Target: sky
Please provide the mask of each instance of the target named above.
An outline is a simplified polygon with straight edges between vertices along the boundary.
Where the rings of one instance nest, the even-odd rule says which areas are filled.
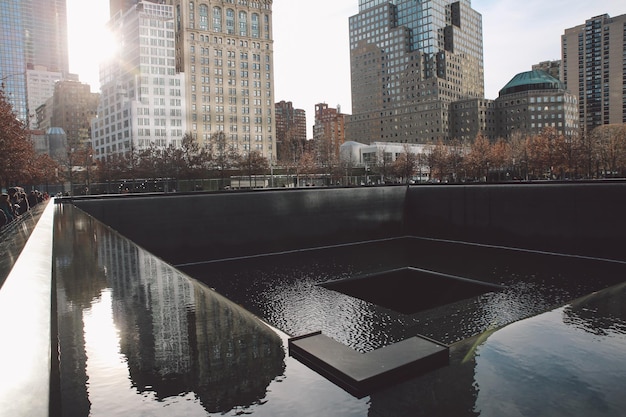
[[[358,0],[273,0],[274,67],[275,101],[292,101],[295,108],[306,110],[309,137],[313,121],[315,104],[326,103],[331,107],[341,106],[341,112],[351,114],[348,18],[358,13]],[[485,76],[485,96],[489,99],[497,99],[498,93],[517,73],[531,70],[532,64],[561,58],[560,38],[565,29],[584,24],[588,18],[607,13],[611,16],[626,14],[626,1],[620,0],[472,0],[472,7],[482,15]],[[93,43],[106,38],[103,29],[109,15],[109,0],[67,0],[70,71],[79,75],[81,81],[90,84],[94,92],[99,91],[98,62],[111,48],[104,42],[94,48]]]

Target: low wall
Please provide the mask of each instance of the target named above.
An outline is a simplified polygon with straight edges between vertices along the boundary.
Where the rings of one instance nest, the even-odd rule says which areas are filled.
[[[53,301],[52,266],[54,204],[42,203],[40,209],[45,207],[22,250],[13,265],[0,290],[0,333],[4,341],[0,345],[0,416],[25,416],[41,417],[48,416],[51,404],[52,333],[56,327],[52,320],[51,307]]]

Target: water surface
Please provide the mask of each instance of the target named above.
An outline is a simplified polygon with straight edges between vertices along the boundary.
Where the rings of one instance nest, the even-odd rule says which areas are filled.
[[[626,292],[624,264],[614,262],[417,239],[399,239],[195,265],[177,270],[72,206],[59,205],[55,219],[55,279],[57,287],[60,363],[61,416],[201,416],[250,414],[260,416],[374,416],[379,417],[422,416],[619,416],[626,408],[622,387],[626,386]],[[451,344],[451,366],[395,385],[358,400],[288,356],[285,350],[287,337],[318,330],[362,352],[420,333]],[[320,283],[408,266],[413,266],[500,285],[506,288],[413,314],[404,314],[322,287]]]

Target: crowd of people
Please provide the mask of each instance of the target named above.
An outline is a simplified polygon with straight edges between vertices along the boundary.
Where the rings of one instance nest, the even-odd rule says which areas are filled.
[[[14,221],[33,207],[49,198],[48,194],[33,190],[27,194],[22,187],[12,187],[7,190],[7,193],[2,193],[0,199],[0,228]]]

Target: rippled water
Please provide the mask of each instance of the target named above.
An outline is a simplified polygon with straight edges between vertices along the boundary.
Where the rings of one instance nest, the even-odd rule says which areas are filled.
[[[624,279],[625,265],[595,260],[456,243],[405,238],[289,253],[180,267],[186,272],[205,283],[288,334],[298,335],[319,330],[360,351],[367,351],[416,334],[421,334],[449,344],[545,311],[591,292],[607,287]],[[488,293],[414,314],[403,314],[323,287],[318,284],[408,266],[444,273],[505,286],[503,290]],[[385,281],[381,279],[380,290],[403,292],[409,290],[401,287],[389,289]]]
[[[620,393],[626,384],[626,290],[626,269],[623,264],[471,245],[408,238],[188,266],[182,269],[200,282],[161,261],[73,207],[59,205],[55,222],[55,278],[57,287],[60,363],[59,393],[63,416],[192,416],[253,414],[259,416],[501,416],[618,416],[626,407],[625,397]],[[286,354],[287,337],[318,330],[360,351],[367,351],[419,333],[451,344],[451,365],[357,400]],[[504,289],[413,314],[403,314],[317,285],[330,280],[344,279],[406,266],[412,266],[502,285]]]

